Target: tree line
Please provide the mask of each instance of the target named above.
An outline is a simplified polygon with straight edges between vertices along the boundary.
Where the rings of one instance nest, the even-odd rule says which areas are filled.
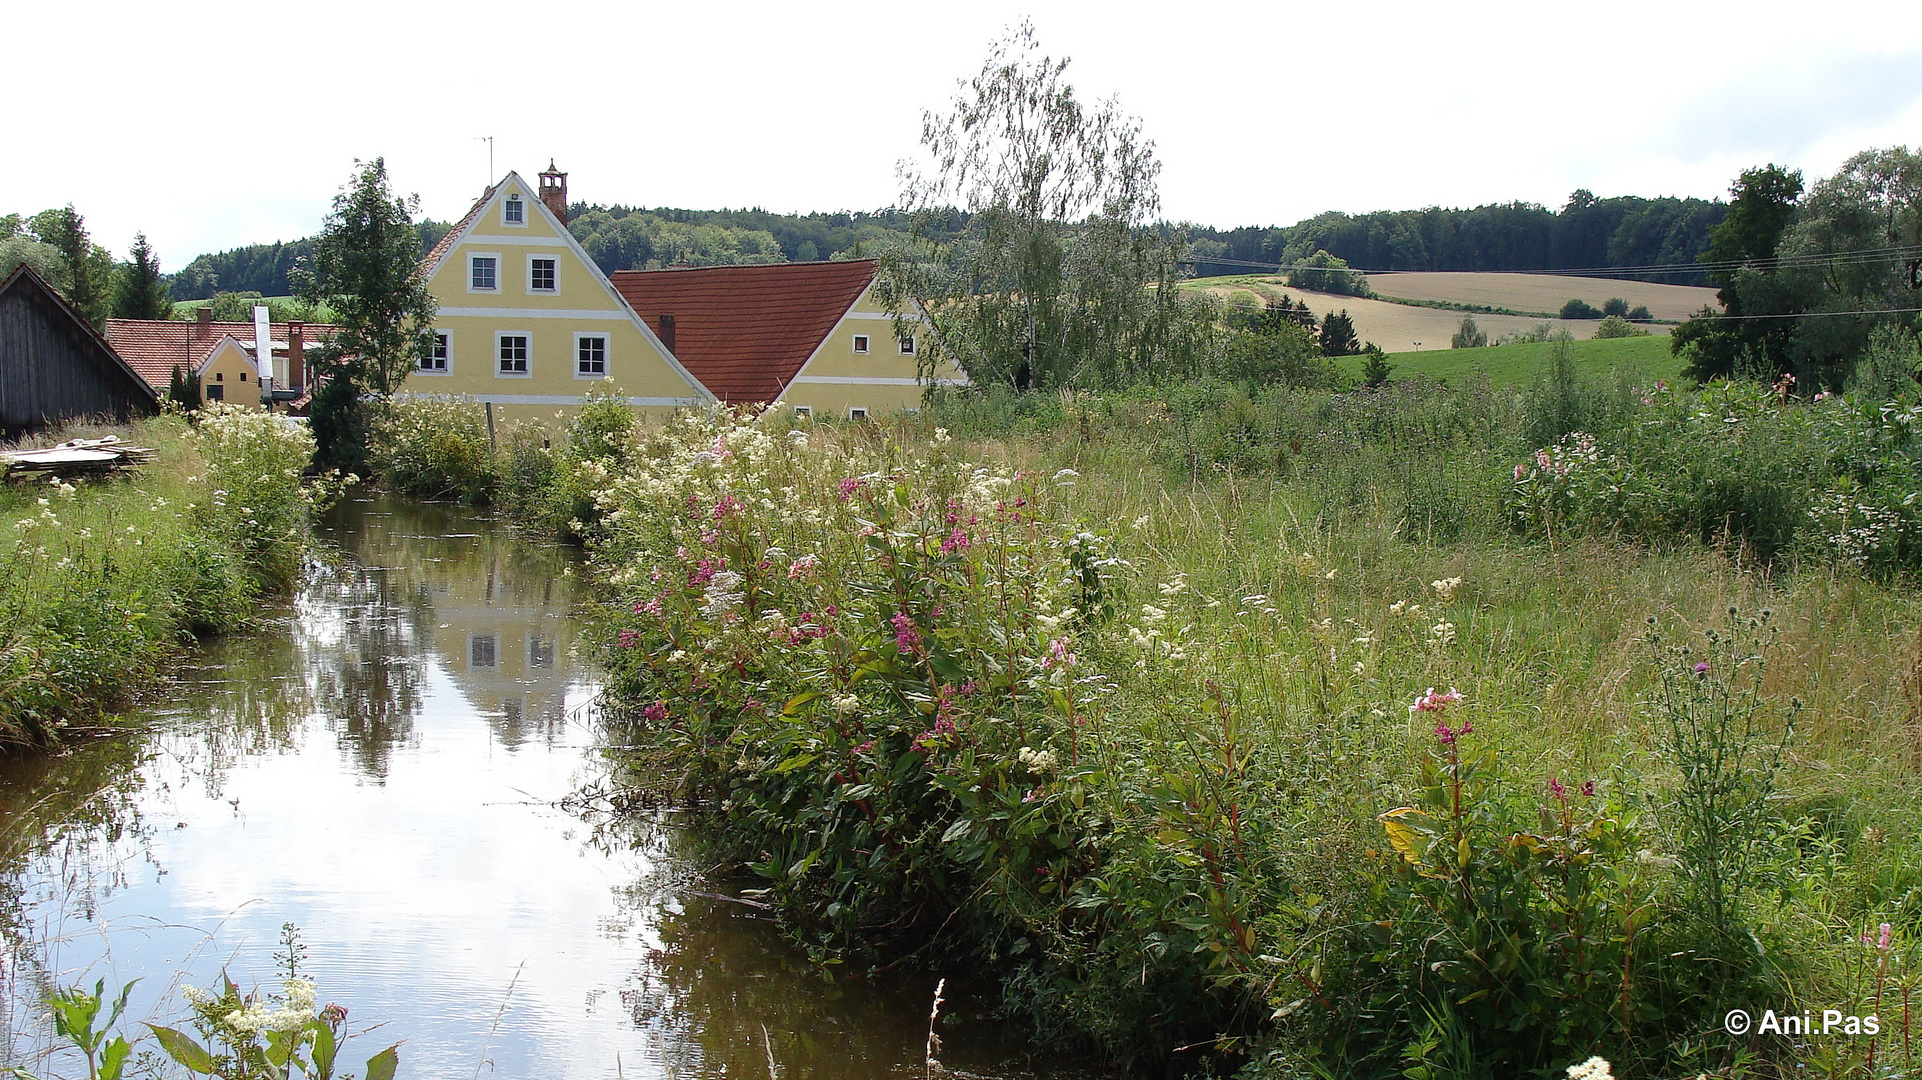
[[[1297,265],[1323,251],[1358,269],[1418,271],[1537,271],[1585,268],[1622,268],[1622,278],[1685,284],[1704,284],[1703,271],[1693,268],[1711,233],[1729,211],[1720,200],[1626,197],[1598,198],[1586,190],[1577,190],[1558,212],[1534,203],[1491,204],[1468,209],[1432,208],[1353,215],[1330,211],[1286,227],[1221,229],[1185,224],[1197,275],[1244,273],[1248,268],[1210,259]],[[1637,268],[1686,264],[1689,268],[1655,272]]]
[[[171,312],[168,292],[156,256],[143,233],[137,235],[124,262],[90,238],[83,217],[71,204],[29,216],[9,214],[0,217],[0,277],[5,277],[23,262],[70,301],[95,328],[104,327],[107,317],[138,318],[165,318]]]

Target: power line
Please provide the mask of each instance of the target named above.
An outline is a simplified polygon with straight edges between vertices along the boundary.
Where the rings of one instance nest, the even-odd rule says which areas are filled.
[[[1851,251],[1769,257],[1763,259],[1704,262],[1496,271],[1419,271],[1347,267],[1348,272],[1384,276],[1404,273],[1467,272],[1509,273],[1554,276],[1614,277],[1626,274],[1685,273],[1693,274],[1744,269],[1764,270],[1899,263],[1922,255],[1922,245],[1903,245]],[[1342,273],[1341,269],[1312,264],[1261,262],[1203,255],[1194,255],[1182,262],[1189,264],[1205,264],[1271,269],[1277,273],[1292,270],[1319,270]]]

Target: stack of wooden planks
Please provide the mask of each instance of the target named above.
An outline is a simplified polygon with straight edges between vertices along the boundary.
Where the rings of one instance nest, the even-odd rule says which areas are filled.
[[[77,439],[44,449],[0,451],[0,467],[9,481],[46,476],[62,479],[84,476],[102,476],[130,470],[155,459],[155,449],[125,444],[115,435],[97,439]]]

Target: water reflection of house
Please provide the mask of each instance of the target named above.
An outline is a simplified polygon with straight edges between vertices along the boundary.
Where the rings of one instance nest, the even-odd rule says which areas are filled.
[[[383,568],[391,604],[411,606],[421,642],[506,746],[532,739],[558,742],[565,726],[568,688],[577,681],[570,659],[575,630],[567,617],[571,601],[571,579],[563,575],[569,561],[555,550],[519,543],[506,531],[471,532],[475,521],[465,513],[456,521],[445,507],[384,503],[396,513],[370,512],[361,528],[363,560]]]

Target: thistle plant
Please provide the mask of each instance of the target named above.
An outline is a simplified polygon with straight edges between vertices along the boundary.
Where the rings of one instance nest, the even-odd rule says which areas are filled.
[[[1653,617],[1645,640],[1658,675],[1648,707],[1659,746],[1677,775],[1665,807],[1689,907],[1723,941],[1742,937],[1745,932],[1739,910],[1740,895],[1752,882],[1775,819],[1776,782],[1801,702],[1780,710],[1763,695],[1767,647],[1777,632],[1769,609],[1747,616],[1731,605],[1723,625],[1677,641],[1666,641]]]

